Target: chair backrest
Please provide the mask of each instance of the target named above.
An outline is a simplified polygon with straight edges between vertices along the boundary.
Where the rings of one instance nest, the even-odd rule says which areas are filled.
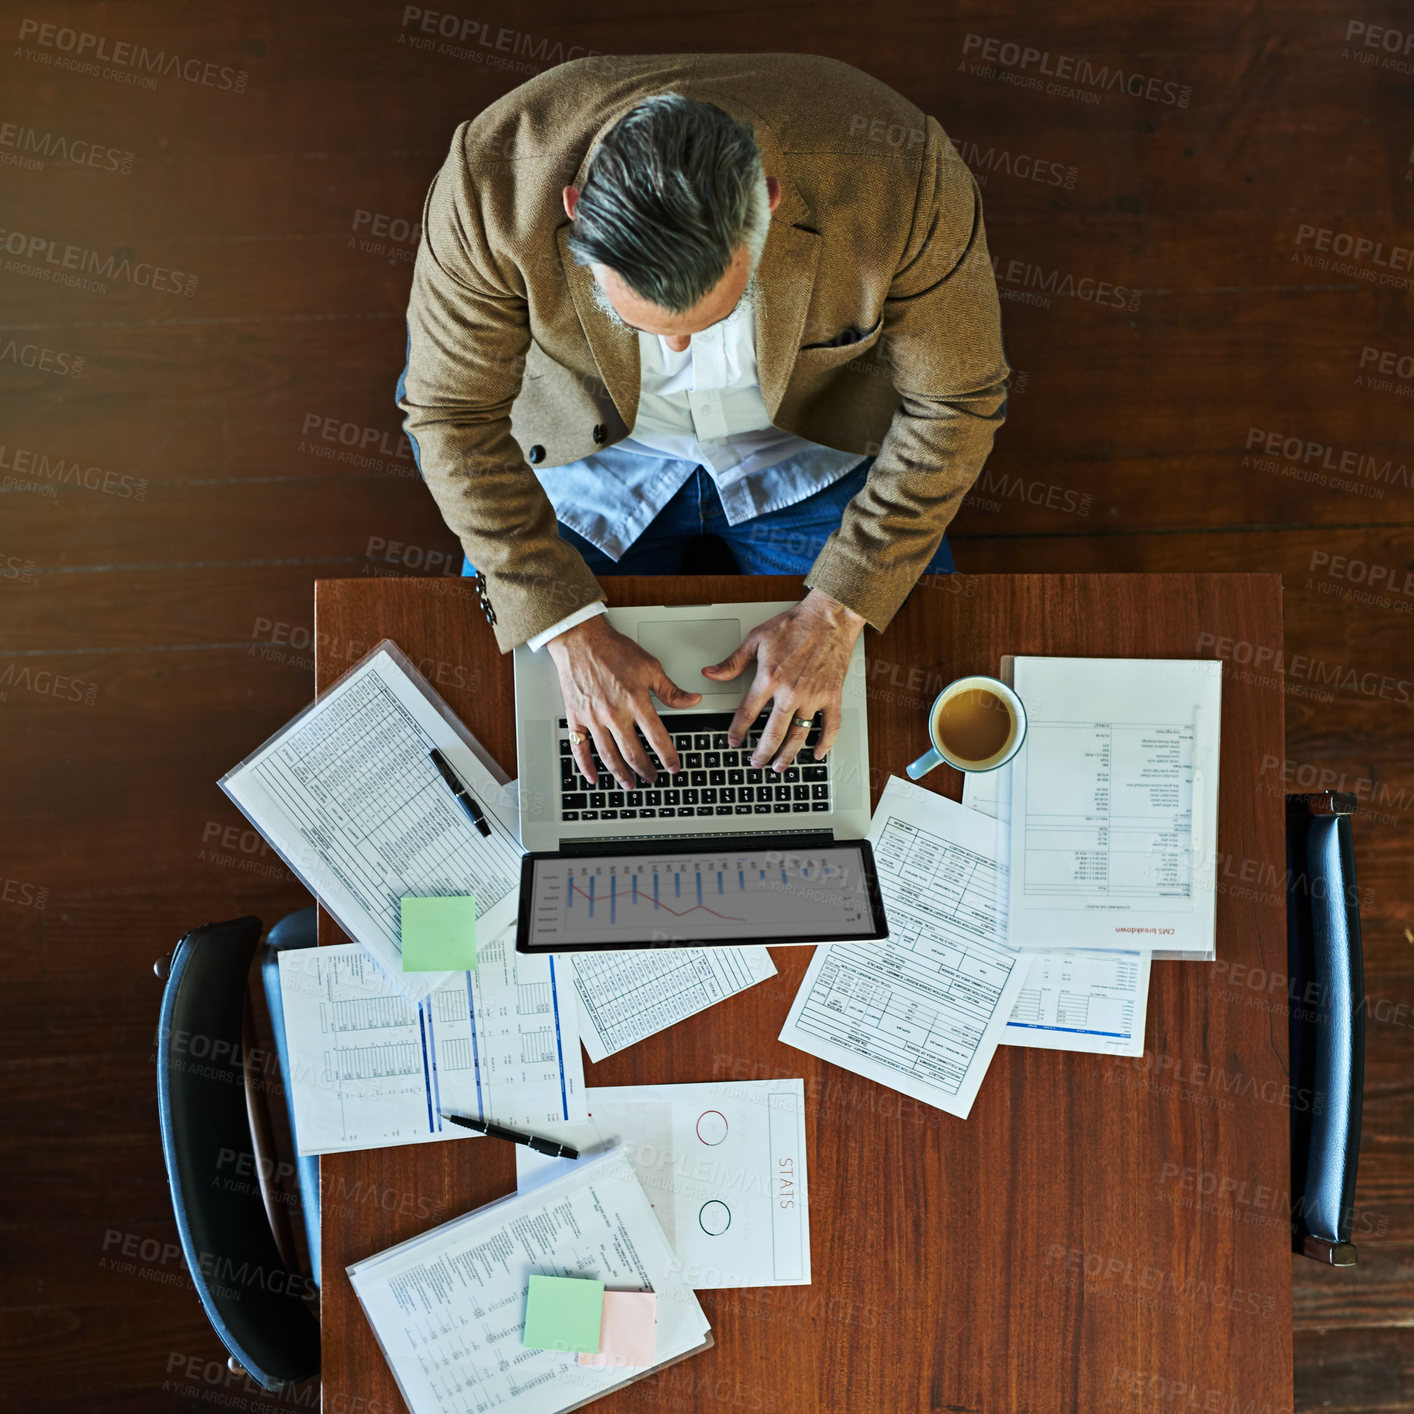
[[[321,1202],[319,1159],[314,1155],[300,1156],[297,1151],[298,1139],[288,1045],[285,1034],[283,998],[280,982],[279,957],[282,952],[317,946],[317,908],[311,905],[283,918],[272,927],[260,951],[260,974],[278,1058],[288,1132],[296,1147],[293,1163],[300,1201],[299,1205],[313,1281],[319,1286],[321,1278],[320,1224]]]
[[[1334,1266],[1354,1265],[1358,1252],[1350,1240],[1362,1112],[1365,1004],[1360,923],[1350,815],[1357,809],[1353,795],[1329,793],[1287,796],[1287,902],[1289,1031],[1291,1087],[1292,1233],[1295,1252]]]
[[[180,1240],[197,1293],[219,1338],[255,1381],[273,1391],[318,1373],[320,1360],[319,1323],[308,1301],[316,1295],[311,1280],[291,1270],[280,1257],[264,1208],[250,1133],[242,1064],[242,1024],[251,964],[262,924],[258,918],[248,917],[193,929],[179,943],[170,964],[160,1013],[157,1078],[162,1143]]]

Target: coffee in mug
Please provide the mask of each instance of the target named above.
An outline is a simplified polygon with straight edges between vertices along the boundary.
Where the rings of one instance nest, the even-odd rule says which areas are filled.
[[[1020,748],[1026,732],[1026,710],[1014,691],[998,679],[976,675],[955,680],[938,695],[929,714],[929,734],[934,747],[907,768],[908,777],[915,780],[944,761],[962,771],[979,772],[994,770],[1010,761]]]

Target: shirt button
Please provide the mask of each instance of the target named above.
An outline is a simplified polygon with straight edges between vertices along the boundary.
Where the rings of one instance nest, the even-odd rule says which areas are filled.
[[[607,433],[604,425],[600,424],[593,427],[593,439],[596,444],[604,442],[606,439]]]
[[[532,464],[537,464],[544,459],[546,454],[543,445],[535,444],[530,447],[527,453],[527,459]]]

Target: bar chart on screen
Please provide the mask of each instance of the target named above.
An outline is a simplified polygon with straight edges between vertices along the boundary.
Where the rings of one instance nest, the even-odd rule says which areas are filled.
[[[576,941],[632,944],[687,932],[694,938],[743,938],[858,932],[870,919],[867,889],[854,851],[826,848],[793,854],[759,850],[730,851],[696,855],[638,855],[620,860],[553,857],[537,861],[534,897],[534,941],[540,947],[572,934]]]

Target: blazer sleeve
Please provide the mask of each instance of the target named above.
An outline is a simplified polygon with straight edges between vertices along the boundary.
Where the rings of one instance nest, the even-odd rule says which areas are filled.
[[[554,510],[511,433],[511,407],[520,392],[530,332],[524,281],[519,269],[488,240],[483,210],[464,154],[469,124],[462,124],[427,195],[408,309],[407,365],[397,399],[423,475],[445,519],[483,579],[499,647],[506,652],[605,594],[578,552],[560,537]]]
[[[1002,346],[998,294],[987,248],[978,187],[934,117],[928,116],[925,151],[911,228],[884,302],[882,343],[890,358],[894,385],[902,398],[863,487],[846,508],[841,527],[828,538],[805,581],[862,615],[875,629],[885,629],[931,559],[964,496],[977,479],[1005,416],[1007,365]]]

